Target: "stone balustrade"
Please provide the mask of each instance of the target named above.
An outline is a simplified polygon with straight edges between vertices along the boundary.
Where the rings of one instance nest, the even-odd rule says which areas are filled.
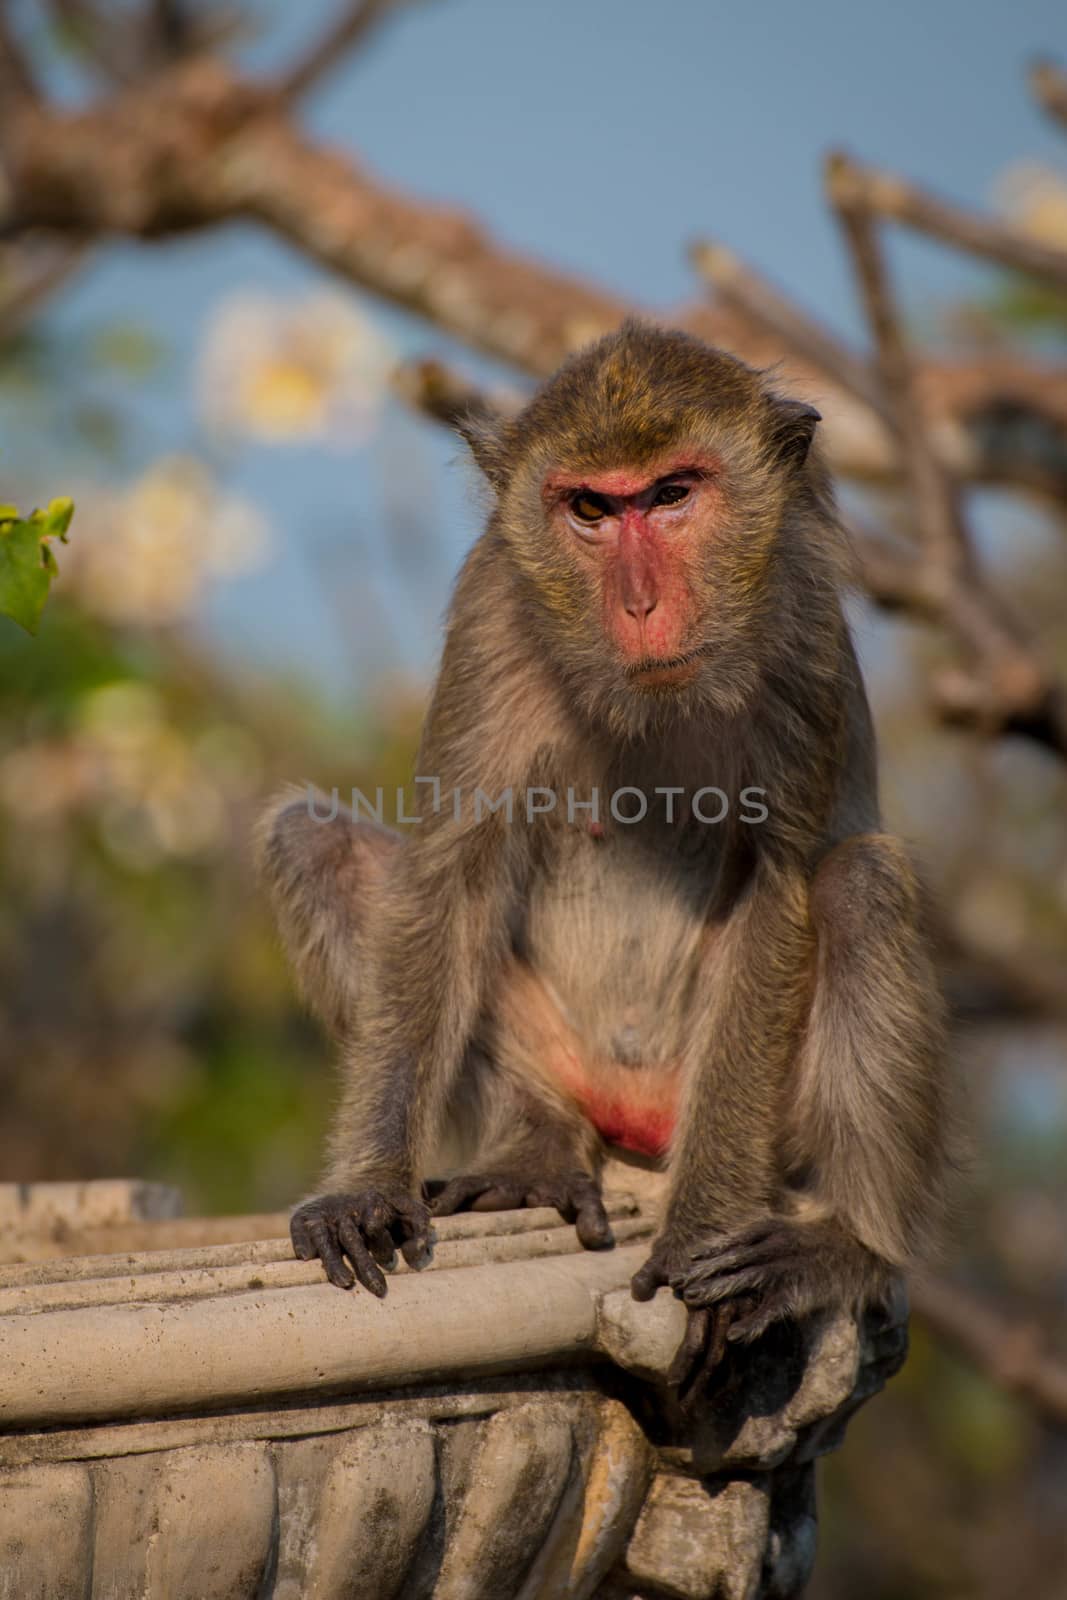
[[[397,1270],[385,1301],[325,1284],[318,1264],[294,1261],[278,1219],[173,1219],[173,1207],[150,1187],[125,1209],[112,1191],[108,1221],[35,1202],[34,1221],[0,1230],[0,1483],[0,1600],[461,1600],[781,1600],[800,1593],[815,1555],[814,1461],[840,1441],[849,1415],[903,1360],[906,1308],[875,1326],[840,1317],[773,1332],[750,1350],[696,1416],[683,1416],[665,1380],[685,1315],[667,1291],[638,1306],[626,1288],[654,1230],[654,1204],[615,1189],[609,1194],[616,1249],[588,1254],[551,1210],[441,1218],[433,1264],[421,1273]],[[108,1253],[56,1256],[63,1239],[104,1243]]]

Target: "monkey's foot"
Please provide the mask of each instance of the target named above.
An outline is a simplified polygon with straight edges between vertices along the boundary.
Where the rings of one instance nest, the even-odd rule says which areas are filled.
[[[482,1211],[547,1206],[556,1208],[566,1222],[575,1224],[578,1239],[587,1250],[612,1247],[614,1241],[597,1180],[581,1170],[563,1174],[536,1177],[519,1172],[466,1175],[449,1180],[430,1202],[433,1214],[443,1217],[464,1209]]]
[[[357,1281],[378,1297],[385,1297],[387,1285],[381,1268],[395,1265],[397,1247],[410,1266],[420,1266],[430,1255],[432,1240],[430,1213],[425,1203],[402,1190],[389,1188],[316,1197],[297,1208],[290,1220],[290,1233],[295,1255],[302,1260],[320,1259],[330,1283],[348,1290]]]

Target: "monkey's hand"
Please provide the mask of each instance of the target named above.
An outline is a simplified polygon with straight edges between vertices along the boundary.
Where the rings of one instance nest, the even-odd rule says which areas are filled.
[[[610,1248],[614,1241],[597,1180],[584,1171],[577,1170],[557,1175],[537,1176],[515,1172],[461,1176],[448,1181],[431,1202],[433,1215],[451,1215],[463,1209],[482,1211],[547,1206],[556,1208],[566,1222],[575,1224],[579,1240],[586,1249]]]
[[[357,1281],[379,1298],[386,1296],[387,1284],[381,1268],[395,1265],[397,1247],[410,1266],[417,1267],[428,1259],[432,1245],[430,1213],[425,1203],[401,1189],[388,1188],[319,1196],[300,1205],[290,1218],[290,1233],[295,1255],[302,1260],[320,1259],[330,1282],[341,1288],[351,1289]]]
[[[894,1279],[890,1268],[834,1222],[804,1223],[769,1217],[732,1236],[717,1235],[686,1251],[662,1241],[632,1281],[632,1292],[637,1300],[649,1299],[661,1285],[668,1284],[690,1311],[686,1333],[672,1364],[668,1380],[677,1387],[683,1408],[688,1409],[724,1376],[720,1370],[729,1347],[756,1340],[778,1321],[800,1319],[820,1309],[888,1304]]]
[[[832,1220],[806,1223],[780,1218],[768,1218],[731,1237],[712,1240],[691,1251],[688,1263],[671,1275],[670,1284],[691,1309],[707,1309],[749,1302],[747,1310],[735,1312],[727,1336],[730,1343],[754,1341],[778,1320],[802,1318],[818,1310],[843,1306],[859,1309],[865,1304],[885,1300],[891,1290],[892,1269]]]

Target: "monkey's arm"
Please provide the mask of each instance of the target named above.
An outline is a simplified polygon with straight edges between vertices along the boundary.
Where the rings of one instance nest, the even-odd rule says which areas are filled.
[[[710,1239],[726,1240],[772,1213],[780,1187],[780,1135],[782,1087],[801,1032],[808,998],[812,941],[804,881],[798,872],[775,871],[762,861],[710,946],[699,998],[690,1019],[684,1067],[685,1083],[678,1135],[671,1159],[669,1192],[660,1232],[650,1260],[633,1279],[636,1298],[648,1299],[662,1283],[675,1282]]]
[[[320,1256],[332,1281],[346,1287],[353,1281],[346,1254],[360,1281],[379,1295],[386,1291],[380,1267],[391,1259],[394,1243],[413,1261],[426,1252],[431,1216],[417,1190],[448,1099],[509,942],[509,917],[521,895],[530,866],[522,829],[493,807],[506,793],[519,794],[551,732],[561,721],[554,683],[526,632],[513,618],[495,539],[488,533],[473,549],[457,586],[442,663],[425,727],[417,770],[438,780],[439,807],[430,811],[426,787],[419,788],[424,817],[398,851],[362,925],[353,956],[359,966],[358,992],[343,1045],[343,1096],[329,1141],[325,1195],[304,1205],[293,1215],[292,1234],[298,1256]],[[457,816],[452,800],[457,793],[463,799]]]
[[[417,1193],[425,1158],[442,1119],[444,1106],[476,1023],[486,986],[505,949],[510,890],[503,825],[491,818],[473,829],[446,819],[417,836],[401,851],[360,945],[360,994],[342,1050],[343,1093],[329,1140],[324,1194],[302,1205],[290,1224],[295,1250],[301,1258],[321,1257],[331,1282],[350,1288],[354,1276],[375,1294],[386,1293],[381,1267],[390,1263],[398,1246],[413,1265],[428,1253],[430,1238],[430,1213]]]
[[[754,1140],[759,1183],[769,1185],[763,1216],[739,1215],[756,1197],[753,1181],[735,1168],[745,1140],[712,1121],[718,1143],[706,1152],[709,1164],[725,1150],[732,1194],[724,1195],[722,1181],[702,1173],[699,1155],[683,1145],[664,1232],[665,1252],[645,1270],[650,1290],[663,1278],[650,1271],[657,1264],[694,1312],[679,1368],[717,1359],[727,1341],[754,1339],[779,1317],[801,1317],[824,1306],[845,1305],[857,1310],[886,1296],[896,1273],[917,1259],[938,1225],[947,1160],[942,1005],[922,929],[918,886],[901,845],[885,835],[870,833],[847,839],[825,856],[807,896],[814,959],[807,967],[812,988],[801,1035],[792,1032],[792,1060],[774,1064],[782,1072],[778,1138],[766,1144],[770,1121],[763,1119]],[[706,1201],[705,1239],[685,1252],[685,1241],[693,1241],[701,1195]],[[711,1095],[718,1078],[713,1071],[696,1082]],[[680,1192],[687,1181],[698,1186],[683,1206]],[[766,1155],[776,1148],[781,1160],[776,1174]],[[746,1018],[735,1013],[735,1028],[744,1029]],[[770,1016],[763,1010],[760,1036]]]
[[[943,1063],[943,1008],[923,931],[919,889],[902,845],[888,835],[869,833],[843,841],[822,861],[812,884],[809,910],[816,946],[813,996],[801,1047],[787,1080],[783,1149],[787,1179],[793,1182],[779,1216],[756,1224],[736,1238],[704,1252],[684,1275],[683,1292],[690,1305],[712,1306],[754,1295],[755,1303],[730,1331],[733,1338],[756,1337],[777,1315],[799,1316],[828,1303],[859,1305],[884,1293],[894,1273],[915,1263],[936,1233],[943,1209],[948,1117]]]

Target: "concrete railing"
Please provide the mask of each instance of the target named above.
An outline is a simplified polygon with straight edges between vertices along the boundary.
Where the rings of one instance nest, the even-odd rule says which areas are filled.
[[[770,1335],[745,1355],[731,1382],[693,1418],[680,1413],[665,1376],[685,1323],[682,1307],[666,1292],[638,1306],[626,1287],[655,1227],[652,1208],[616,1191],[609,1197],[617,1248],[588,1254],[551,1210],[473,1215],[439,1220],[433,1265],[421,1273],[397,1271],[384,1301],[326,1285],[317,1264],[294,1261],[286,1238],[240,1239],[262,1222],[149,1219],[113,1204],[109,1223],[37,1209],[37,1221],[0,1237],[9,1264],[0,1267],[0,1598],[92,1596],[94,1600],[268,1600],[703,1600],[799,1595],[815,1554],[814,1459],[838,1443],[849,1415],[901,1362],[905,1311],[880,1329],[838,1318]],[[114,1245],[110,1254],[55,1256],[57,1231]]]

